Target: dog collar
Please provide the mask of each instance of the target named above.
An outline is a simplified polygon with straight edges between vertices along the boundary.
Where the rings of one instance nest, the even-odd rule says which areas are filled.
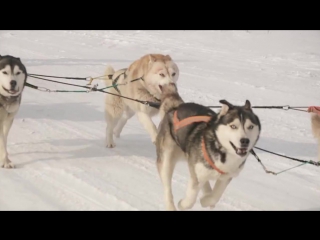
[[[10,104],[16,102],[21,96],[21,94],[20,94],[16,96],[8,96],[10,97],[4,96],[0,94],[0,106],[3,106],[5,104]]]

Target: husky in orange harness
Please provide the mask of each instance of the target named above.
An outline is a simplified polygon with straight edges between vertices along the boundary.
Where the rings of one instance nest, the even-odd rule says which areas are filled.
[[[206,107],[195,103],[184,103],[177,91],[175,84],[162,85],[162,96],[160,110],[164,114],[159,126],[156,142],[157,156],[157,166],[164,189],[165,206],[167,210],[176,210],[172,193],[171,181],[175,166],[178,160],[186,158],[188,163],[190,176],[188,184],[185,198],[179,201],[178,206],[179,210],[191,209],[195,204],[199,191],[202,190],[203,194],[200,200],[202,207],[208,207],[213,208],[219,200],[232,178],[238,176],[242,169],[250,151],[255,145],[259,139],[261,128],[260,122],[258,116],[252,111],[250,102],[247,100],[244,106],[235,106],[225,100],[221,100],[222,108],[218,114]],[[212,190],[209,181],[214,179],[216,182]]]

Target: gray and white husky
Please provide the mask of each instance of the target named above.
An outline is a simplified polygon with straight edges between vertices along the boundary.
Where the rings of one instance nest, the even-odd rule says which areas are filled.
[[[164,115],[159,125],[156,142],[157,156],[157,166],[164,190],[164,194],[165,206],[167,210],[176,210],[172,193],[172,187],[171,182],[175,166],[178,160],[185,158],[187,159],[190,175],[185,198],[179,201],[178,206],[179,210],[191,209],[196,202],[199,191],[202,190],[203,194],[200,200],[202,207],[208,207],[212,208],[217,204],[228,185],[233,178],[239,175],[244,166],[246,160],[250,151],[256,144],[260,136],[261,126],[258,116],[254,113],[248,100],[246,101],[244,106],[235,106],[225,100],[221,100],[222,108],[218,114],[205,106],[194,103],[184,103],[179,95],[175,83],[161,86],[162,92],[162,96],[160,110]],[[212,190],[209,182],[211,180],[217,180]]]
[[[0,55],[0,167],[5,168],[13,168],[14,164],[10,161],[8,157],[7,146],[7,138],[15,116],[19,109],[21,102],[22,93],[27,79],[27,73],[26,68],[19,58],[14,57],[9,55],[3,56]]]

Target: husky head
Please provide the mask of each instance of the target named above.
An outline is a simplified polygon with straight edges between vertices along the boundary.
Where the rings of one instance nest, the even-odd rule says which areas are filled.
[[[27,78],[27,74],[26,69],[22,62],[21,62],[20,58],[16,58],[12,56],[7,55],[5,56],[1,56],[0,54],[0,95],[7,97],[15,96],[19,95],[22,91],[24,87],[25,82]]]
[[[250,101],[246,100],[245,105],[243,106],[235,106],[225,100],[221,100],[220,103],[223,103],[222,108],[218,115],[216,127],[216,134],[218,139],[220,143],[227,151],[229,153],[237,155],[241,157],[246,157],[249,152],[255,145],[259,138],[261,129],[261,125],[258,116],[254,114],[252,110]]]
[[[132,74],[132,78],[135,79],[142,77],[144,81],[144,85],[151,94],[159,98],[160,98],[161,94],[161,86],[171,83],[177,83],[179,76],[179,69],[176,63],[172,59],[169,55],[155,54],[149,54],[144,56],[138,60],[134,62],[129,66],[129,70]]]

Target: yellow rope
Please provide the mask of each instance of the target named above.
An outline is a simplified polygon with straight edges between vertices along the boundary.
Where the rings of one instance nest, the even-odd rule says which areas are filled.
[[[93,77],[88,77],[89,81],[90,82],[86,85],[91,85],[93,81],[93,80],[98,79],[105,80],[105,78],[101,78],[109,75],[101,75],[103,76]]]

